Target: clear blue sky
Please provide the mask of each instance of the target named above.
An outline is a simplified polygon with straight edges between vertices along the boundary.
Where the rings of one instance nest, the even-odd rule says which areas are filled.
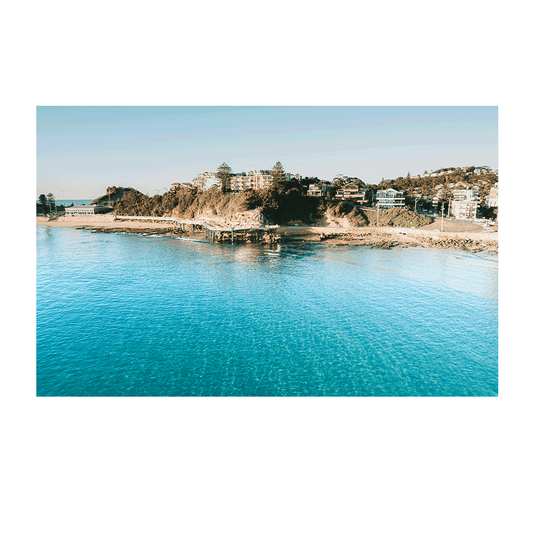
[[[279,160],[288,172],[330,180],[340,173],[358,177],[368,184],[382,180],[452,166],[485,165],[498,169],[498,107],[213,107],[156,107],[37,107],[37,195],[52,192],[57,198],[91,199],[104,194],[107,186],[130,186],[150,195],[170,187],[170,183],[191,181],[199,173],[215,170],[224,160],[236,172],[271,168]]]

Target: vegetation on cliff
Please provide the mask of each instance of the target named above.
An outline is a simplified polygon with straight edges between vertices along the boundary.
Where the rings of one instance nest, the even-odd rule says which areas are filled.
[[[373,209],[363,208],[347,201],[343,201],[336,203],[332,203],[326,213],[330,219],[344,219],[353,227],[377,226],[378,220],[378,214],[377,209]],[[432,219],[424,214],[416,213],[407,207],[401,208],[379,209],[379,226],[420,227],[431,223]]]
[[[107,188],[105,195],[99,197],[92,201],[90,205],[105,205],[109,202],[115,202],[123,198],[127,194],[131,192],[139,192],[134,189],[127,187],[126,188],[122,187],[113,186]]]
[[[378,185],[368,185],[372,191],[390,188],[404,191],[408,203],[413,203],[418,194],[426,197],[417,206],[424,208],[431,208],[433,199],[440,191],[440,199],[446,203],[451,199],[452,195],[451,185],[467,188],[477,186],[481,203],[483,204],[491,189],[498,181],[498,172],[486,167],[477,167],[471,166],[463,168],[452,167],[439,169],[428,174],[427,171],[419,177],[401,177],[391,180],[382,180]]]
[[[211,213],[217,216],[228,217],[236,213],[256,209],[261,212],[267,221],[280,224],[296,219],[307,222],[311,222],[323,214],[326,208],[320,199],[306,196],[302,194],[302,186],[297,181],[281,182],[267,189],[261,190],[249,190],[236,193],[223,193],[218,187],[213,187],[204,192],[195,187],[174,189],[162,195],[157,195],[150,197],[132,189],[120,199],[115,202],[115,214],[125,216],[171,216],[192,219],[202,214]]]

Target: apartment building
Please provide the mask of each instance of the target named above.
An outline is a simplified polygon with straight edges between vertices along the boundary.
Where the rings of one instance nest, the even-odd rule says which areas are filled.
[[[273,170],[253,170],[246,173],[232,174],[230,178],[230,187],[231,191],[238,192],[242,190],[251,189],[257,190],[266,189],[272,184],[273,178]],[[287,182],[293,179],[301,180],[301,176],[298,174],[285,173],[284,177]]]
[[[378,190],[376,194],[376,198],[377,204],[379,208],[405,207],[405,199],[403,191],[397,191],[394,189],[390,188],[385,190]]]
[[[453,190],[453,199],[451,203],[451,213],[454,218],[467,219],[476,218],[478,208],[480,203],[479,194],[477,187],[469,189],[457,190]]]
[[[249,189],[259,190],[268,188],[271,185],[273,177],[273,170],[253,170],[246,173],[229,173],[229,189],[233,192],[237,192]],[[204,191],[214,185],[219,187],[220,183],[216,176],[216,172],[205,172],[200,174],[193,180],[193,184]],[[301,175],[297,174],[285,173],[285,179],[288,181],[292,179],[302,180]]]
[[[252,189],[256,190],[268,188],[272,182],[272,170],[254,170],[247,173],[232,174],[230,178],[230,187],[231,191],[239,192],[243,190]]]
[[[214,185],[219,187],[219,181],[216,176],[216,172],[204,172],[193,179],[193,185],[199,188],[200,190],[205,191]]]

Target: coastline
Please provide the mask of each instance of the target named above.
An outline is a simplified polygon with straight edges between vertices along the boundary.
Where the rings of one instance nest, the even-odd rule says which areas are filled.
[[[324,242],[337,246],[367,246],[388,249],[395,247],[417,247],[458,249],[475,253],[483,251],[491,253],[498,253],[498,235],[496,231],[484,232],[477,226],[474,231],[447,231],[441,232],[436,230],[393,227],[362,227],[358,228],[329,225],[330,226],[280,226],[277,232],[284,241]],[[96,215],[91,217],[61,217],[55,220],[50,220],[44,217],[36,217],[36,225],[85,229],[95,232],[109,233],[120,232],[154,235],[158,234],[195,235],[199,236],[202,232],[180,231],[173,225],[144,221],[116,221],[113,217]]]

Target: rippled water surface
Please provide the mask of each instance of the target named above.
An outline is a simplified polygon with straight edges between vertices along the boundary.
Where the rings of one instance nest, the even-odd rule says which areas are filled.
[[[372,249],[365,247],[334,247],[323,244],[281,245],[275,248],[252,245],[235,247],[161,237],[120,234],[94,234],[81,229],[37,227],[37,395],[44,396],[493,396],[498,394],[497,325],[497,257],[492,255],[427,249]]]

